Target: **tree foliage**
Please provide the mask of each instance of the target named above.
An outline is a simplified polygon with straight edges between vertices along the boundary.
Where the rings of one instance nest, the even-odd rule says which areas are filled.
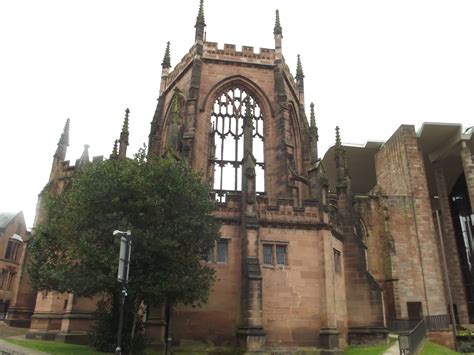
[[[196,304],[206,301],[214,278],[214,271],[201,261],[218,236],[219,225],[212,215],[215,206],[209,198],[209,188],[185,162],[177,161],[170,157],[146,160],[142,151],[134,159],[106,161],[92,164],[75,174],[69,189],[58,196],[47,198],[45,202],[48,217],[46,223],[37,227],[30,247],[31,259],[28,270],[33,286],[40,290],[55,290],[61,292],[73,292],[79,296],[90,296],[103,292],[115,292],[118,286],[116,281],[120,238],[111,234],[116,229],[132,231],[132,251],[128,289],[130,298],[151,305],[159,304],[166,300],[172,303]]]

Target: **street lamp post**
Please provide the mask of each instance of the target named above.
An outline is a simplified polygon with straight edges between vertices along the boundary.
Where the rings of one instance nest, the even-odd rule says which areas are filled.
[[[131,230],[124,231],[116,230],[113,233],[114,236],[119,235],[121,236],[120,249],[118,271],[117,279],[121,283],[120,302],[120,308],[119,323],[117,337],[117,346],[115,350],[115,355],[122,355],[121,345],[122,331],[123,326],[124,310],[124,305],[127,294],[127,285],[129,273],[129,269],[131,249]]]

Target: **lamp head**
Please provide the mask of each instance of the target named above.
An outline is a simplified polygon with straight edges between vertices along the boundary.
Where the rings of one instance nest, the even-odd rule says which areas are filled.
[[[131,235],[131,231],[129,230],[125,231],[115,230],[113,232],[113,236],[120,235],[125,235],[129,236]]]

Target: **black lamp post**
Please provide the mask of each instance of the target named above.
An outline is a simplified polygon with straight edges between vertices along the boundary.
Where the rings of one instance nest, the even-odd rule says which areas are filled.
[[[122,355],[121,343],[124,313],[124,305],[127,294],[127,285],[129,273],[129,269],[131,249],[131,230],[124,231],[116,230],[113,233],[114,236],[119,235],[121,236],[118,272],[117,280],[121,283],[120,304],[120,310],[118,331],[117,338],[117,346],[115,350],[115,355]]]

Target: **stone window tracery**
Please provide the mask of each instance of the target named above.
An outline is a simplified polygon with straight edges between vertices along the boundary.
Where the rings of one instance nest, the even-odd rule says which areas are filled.
[[[263,113],[257,101],[243,88],[235,87],[224,92],[218,96],[214,103],[211,115],[211,130],[210,134],[211,148],[210,157],[212,186],[216,196],[216,201],[225,202],[227,193],[241,191],[242,185],[242,164],[244,149],[244,133],[243,126],[248,104],[253,117],[253,129],[252,133],[253,143],[252,153],[256,161],[256,190],[258,194],[264,192],[264,152]]]

